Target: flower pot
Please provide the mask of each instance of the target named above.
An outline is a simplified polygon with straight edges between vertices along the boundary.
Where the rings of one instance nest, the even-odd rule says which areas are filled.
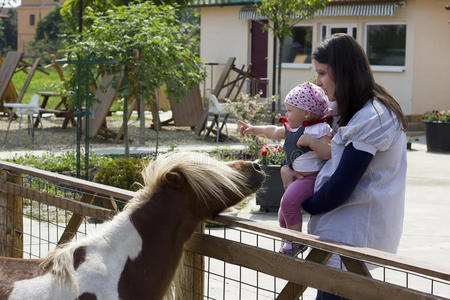
[[[425,127],[425,132],[427,148],[427,151],[432,152],[450,152],[450,122],[442,122],[424,121]]]
[[[256,204],[260,206],[261,211],[269,212],[278,211],[280,203],[281,198],[284,192],[283,186],[280,173],[281,166],[275,165],[261,165],[262,170],[266,173],[266,178],[260,190],[256,194]]]

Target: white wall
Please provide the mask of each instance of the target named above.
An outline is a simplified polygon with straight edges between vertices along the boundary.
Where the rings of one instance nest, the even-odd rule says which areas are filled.
[[[358,24],[358,40],[363,47],[365,42],[365,26],[369,23],[394,24],[399,23],[407,25],[406,42],[406,59],[404,71],[399,72],[374,70],[375,80],[386,88],[399,102],[406,115],[419,115],[427,110],[436,109],[450,109],[450,84],[449,80],[450,64],[450,26],[447,22],[450,18],[450,12],[444,9],[445,4],[450,4],[450,0],[406,0],[406,6],[397,8],[394,17],[325,17],[315,18],[301,23],[313,25],[313,48],[319,44],[320,38],[320,25],[325,24]],[[201,56],[208,61],[223,63],[231,56],[237,57],[237,67],[249,63],[250,21],[238,20],[240,6],[229,6],[227,7],[210,7],[201,9]],[[315,74],[311,65],[306,68],[283,68],[281,94],[282,99],[292,87],[303,81],[310,79]],[[272,77],[273,48],[272,43],[273,38],[269,31],[268,64],[268,77]],[[214,81],[220,74],[220,68],[215,68]],[[270,82],[269,95],[272,90]]]
[[[250,61],[249,54],[249,43],[250,39],[249,24],[248,20],[238,20],[238,16],[240,7],[236,6],[226,6],[224,7],[213,7],[201,8],[201,39],[200,54],[203,59],[208,62],[212,62],[224,64],[229,57],[236,57],[235,65],[240,68],[243,64],[247,65]],[[213,77],[214,81],[212,86],[214,86],[221,73],[223,66],[215,66]],[[210,83],[207,79],[207,88],[210,88]],[[208,66],[208,75],[210,70]]]
[[[373,71],[375,80],[386,88],[397,100],[406,114],[410,114],[412,110],[412,84],[414,64],[413,54],[414,46],[414,22],[408,16],[414,9],[414,5],[408,3],[407,7],[397,8],[395,17],[320,17],[305,21],[300,22],[299,24],[307,24],[313,26],[313,50],[320,42],[320,33],[321,25],[326,24],[357,24],[358,28],[357,40],[365,49],[365,28],[366,24],[378,23],[382,24],[395,23],[407,24],[406,41],[406,64],[404,72],[380,71]],[[283,98],[293,86],[303,81],[308,80],[314,75],[314,70],[312,66],[308,68],[297,69],[293,68],[282,68],[282,86],[281,93]],[[273,56],[270,52],[269,57]]]
[[[448,22],[450,19],[450,11],[444,9],[444,6],[450,4],[450,0],[417,0],[417,8],[415,12],[414,17],[416,24],[415,29],[414,50],[414,65],[415,65],[412,83],[413,96],[412,114],[420,114],[434,109],[443,110],[450,110],[450,25]]]

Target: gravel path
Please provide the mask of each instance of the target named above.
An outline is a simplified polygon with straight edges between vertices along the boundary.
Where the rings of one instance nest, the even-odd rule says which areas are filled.
[[[45,144],[41,128],[35,130],[34,144],[31,135],[27,133],[27,120],[25,117],[22,122],[20,136],[18,145],[16,145],[16,138],[18,131],[19,119],[13,120],[8,135],[6,145],[4,141],[9,119],[5,117],[0,118],[0,151],[7,151],[40,150],[46,151],[65,150],[75,150],[77,141],[76,133],[76,129],[70,125],[65,129],[61,128],[63,119],[52,116],[43,119],[47,144]],[[163,126],[159,134],[159,146],[172,147],[176,147],[182,145],[207,145],[211,146],[216,145],[215,140],[215,136],[211,135],[203,141],[201,137],[196,135],[194,131],[187,127]],[[128,125],[130,147],[141,146],[151,148],[156,146],[156,131],[150,128],[152,122],[146,119],[145,126],[145,145],[139,145],[139,120],[129,120]],[[113,139],[105,139],[101,137],[90,139],[90,145],[91,149],[109,148],[123,148],[123,141],[115,145]],[[230,123],[228,133],[230,137],[225,144],[240,144],[240,142],[235,124]],[[107,124],[108,128],[118,132],[122,123],[122,118],[116,117],[107,117]],[[161,114],[161,120],[170,119],[170,112]],[[82,148],[84,145],[84,136],[82,139]]]

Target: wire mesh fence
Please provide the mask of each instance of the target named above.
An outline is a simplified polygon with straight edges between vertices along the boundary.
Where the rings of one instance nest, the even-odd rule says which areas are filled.
[[[229,263],[213,257],[205,256],[204,267],[201,271],[204,278],[204,292],[201,299],[274,299],[288,299],[290,298],[280,296],[288,283],[288,280],[239,265]],[[448,299],[450,295],[450,282],[406,270],[364,260],[370,270],[371,277],[377,281],[402,288],[409,289],[431,295],[431,299]],[[282,242],[281,238],[254,231],[226,225],[219,226],[215,222],[213,226],[207,226],[204,234],[266,250],[277,254]],[[316,299],[316,289],[308,288],[299,298],[294,297],[290,299]],[[305,260],[314,248],[310,248],[298,256],[297,260]],[[191,270],[197,268],[194,260],[184,264]],[[341,261],[339,269],[346,271],[346,267]],[[193,296],[196,290],[187,288]]]
[[[260,223],[222,216],[207,224],[203,234],[197,232],[186,246],[187,251],[182,265],[188,271],[184,273],[195,278],[190,286],[182,286],[183,299],[316,299],[316,289],[334,291],[338,294],[366,295],[355,299],[366,298],[372,288],[380,294],[372,294],[372,299],[385,299],[379,295],[391,295],[390,299],[410,299],[417,296],[426,299],[450,299],[450,274],[414,265],[390,257],[386,259],[314,240],[301,240],[310,247],[295,259],[278,253],[282,240],[300,241],[298,235],[291,235]],[[77,179],[70,180],[57,175],[40,174],[34,170],[14,167],[0,163],[0,255],[27,258],[43,258],[58,245],[73,238],[77,239],[94,231],[102,221],[112,217],[134,194],[125,191],[121,193],[109,187],[93,184]],[[332,254],[342,257],[337,270],[322,265]],[[347,263],[346,258],[354,263],[364,262],[370,271],[370,278]],[[318,253],[323,256],[320,260],[314,259]],[[353,268],[350,273],[347,269]]]

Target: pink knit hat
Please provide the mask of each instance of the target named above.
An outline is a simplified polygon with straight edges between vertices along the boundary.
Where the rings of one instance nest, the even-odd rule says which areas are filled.
[[[314,84],[309,82],[305,82],[293,88],[287,95],[285,99],[285,103],[321,116],[325,115],[327,113],[328,105],[328,99],[323,90],[318,86]]]

